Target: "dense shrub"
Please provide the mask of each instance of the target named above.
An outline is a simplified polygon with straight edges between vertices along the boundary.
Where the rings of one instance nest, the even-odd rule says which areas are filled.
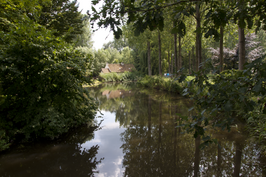
[[[141,78],[141,74],[136,71],[129,72],[127,71],[123,73],[100,73],[100,77],[102,78],[104,82],[121,82],[132,81],[136,81]]]
[[[185,83],[180,83],[174,78],[175,79],[166,78],[158,76],[150,76],[146,75],[146,76],[142,78],[142,79],[138,81],[139,84],[145,87],[155,88],[156,89],[163,90],[171,92],[175,92],[181,94],[183,90],[183,84]]]
[[[247,122],[250,132],[259,136],[261,140],[264,140],[266,136],[265,126],[266,108],[266,89],[265,85],[266,71],[266,63],[261,61],[265,58],[261,58],[247,64],[244,70],[225,70],[219,74],[215,74],[210,77],[210,76],[204,74],[204,67],[202,70],[195,74],[195,79],[192,79],[188,84],[184,94],[188,94],[194,99],[194,108],[198,114],[193,116],[193,123],[186,125],[187,129],[195,132],[195,136],[200,135],[204,135],[204,127],[207,126],[217,127],[230,130],[231,123],[243,122]]]
[[[17,24],[15,28],[12,28],[7,32],[0,31],[0,79],[1,83],[0,108],[0,150],[7,149],[10,142],[18,138],[26,140],[31,140],[39,138],[54,138],[67,131],[72,127],[76,127],[89,121],[94,118],[94,114],[95,106],[89,96],[88,90],[82,88],[82,84],[91,82],[85,75],[91,61],[91,57],[73,49],[69,45],[59,38],[55,38],[52,32],[28,19]]]

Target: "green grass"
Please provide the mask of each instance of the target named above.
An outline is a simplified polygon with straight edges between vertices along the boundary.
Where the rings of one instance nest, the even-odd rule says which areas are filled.
[[[169,78],[165,78],[160,76],[146,76],[137,82],[142,86],[152,88],[160,90],[162,90],[170,92],[175,92],[181,94],[183,90],[183,84],[185,83],[179,83],[177,80]]]
[[[138,80],[141,76],[141,74],[137,72],[126,72],[122,73],[105,73],[107,74],[100,73],[100,77],[102,78],[102,82],[121,82],[130,81],[134,81]]]

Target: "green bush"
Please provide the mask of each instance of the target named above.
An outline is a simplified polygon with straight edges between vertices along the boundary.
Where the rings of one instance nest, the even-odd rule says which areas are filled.
[[[209,76],[204,74],[205,73],[204,68],[195,74],[195,79],[190,80],[185,90],[185,94],[190,94],[194,102],[194,108],[198,114],[193,117],[193,123],[186,125],[187,129],[195,132],[195,136],[200,135],[204,135],[204,126],[210,125],[213,127],[217,127],[230,130],[231,124],[239,121],[248,123],[248,128],[251,134],[258,136],[260,140],[264,140],[266,136],[265,122],[266,112],[266,89],[265,85],[266,71],[266,63],[261,61],[265,58],[260,58],[251,63],[247,63],[244,70],[226,70],[220,73]]]
[[[140,77],[141,79],[141,74],[136,71],[129,72],[127,71],[123,73],[100,73],[100,77],[106,82],[120,82],[135,81],[139,79]]]
[[[96,109],[87,89],[82,89],[82,84],[91,82],[86,76],[86,70],[90,67],[91,57],[75,50],[61,39],[53,36],[52,32],[28,19],[20,23],[16,24],[16,28],[12,28],[7,32],[0,31],[0,54],[0,75],[1,87],[0,110],[0,149],[6,149],[10,141],[16,140],[17,137],[26,140],[33,140],[39,138],[54,138],[66,132],[71,128],[85,123],[93,119]]]
[[[179,83],[178,80],[166,78],[159,76],[150,76],[146,75],[146,76],[142,78],[142,79],[138,81],[139,84],[145,87],[155,88],[156,89],[163,90],[171,92],[173,92],[181,94],[183,90],[183,86],[181,85],[184,83]]]

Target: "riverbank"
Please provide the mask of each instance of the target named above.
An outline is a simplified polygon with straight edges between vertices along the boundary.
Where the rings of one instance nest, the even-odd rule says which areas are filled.
[[[140,80],[143,76],[144,75],[136,71],[128,72],[127,71],[123,73],[100,73],[98,77],[93,78],[92,83],[91,85],[83,85],[83,87],[94,87],[104,83],[111,82],[129,82],[136,81]]]
[[[204,127],[208,125],[209,126],[230,130],[230,126],[237,124],[237,122],[241,122],[245,124],[245,131],[247,131],[251,137],[255,137],[258,143],[265,153],[266,151],[265,139],[266,137],[266,122],[265,100],[264,96],[259,96],[259,91],[249,88],[250,85],[256,86],[257,82],[252,81],[248,84],[242,84],[247,82],[241,75],[246,75],[247,74],[237,70],[231,70],[229,71],[225,71],[221,74],[209,75],[200,74],[193,76],[180,76],[179,79],[173,78],[168,78],[157,76],[146,76],[137,81],[138,84],[145,87],[171,92],[179,93],[181,95],[190,97],[194,101],[194,105],[191,109],[194,113],[192,122],[190,124],[184,125],[189,131],[194,131],[196,135],[200,135],[204,137]],[[207,142],[211,142],[211,140],[207,138]],[[241,79],[235,79],[239,77]],[[195,112],[199,112],[196,115]]]

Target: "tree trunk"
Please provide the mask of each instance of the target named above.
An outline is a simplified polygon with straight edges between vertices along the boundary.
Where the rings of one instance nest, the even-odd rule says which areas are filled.
[[[174,61],[173,63],[174,58],[172,53],[171,55],[171,74],[173,74],[173,69]]]
[[[172,40],[171,38],[171,74],[173,74],[173,68],[174,64],[173,59],[174,58],[173,55],[172,50],[173,52],[172,48],[173,50],[173,46],[172,43],[173,45]]]
[[[221,141],[218,141],[218,151],[217,166],[217,176],[222,176],[221,169],[222,158],[221,153]]]
[[[196,49],[196,54],[195,61],[196,67],[195,65],[196,71],[196,72],[199,71],[199,65],[198,60],[198,56],[197,43],[198,43],[197,40],[197,35],[196,37],[196,45],[195,43]]]
[[[189,51],[189,74],[191,74],[191,56],[190,55],[191,51]]]
[[[195,48],[196,47],[192,46],[192,64],[193,68],[192,66],[193,70],[193,71],[197,71],[197,61],[196,63],[197,60],[195,58],[195,54],[194,56],[195,51],[194,53]],[[196,56],[196,58],[197,58],[197,57]]]
[[[170,47],[168,45],[168,73],[170,73],[170,66],[171,68],[170,59]]]
[[[159,52],[159,75],[161,76],[162,75],[161,62],[161,41],[160,30],[158,33],[158,38]]]
[[[194,158],[195,156],[194,165],[194,177],[198,177],[199,176],[199,172],[200,156],[200,143],[201,139],[199,135],[198,135],[196,139],[195,137],[195,153]]]
[[[151,76],[152,74],[151,68],[151,64],[150,51],[150,42],[148,39],[147,43],[147,47],[148,59],[148,75]]]
[[[244,29],[243,29],[239,27],[238,26],[239,40],[239,70],[243,70],[244,69],[245,57],[245,42]]]
[[[202,60],[201,42],[201,25],[200,10],[200,2],[197,2],[196,7],[196,19],[197,23],[196,28],[196,52],[198,64],[198,70],[202,69],[200,67]]]
[[[181,53],[181,37],[179,34],[179,51],[178,64],[178,70],[180,70],[182,66],[182,62]]]
[[[223,70],[223,64],[224,63],[223,56],[223,26],[220,26],[220,72],[224,71]]]
[[[177,60],[177,34],[174,34],[174,59],[175,63],[174,68],[174,74],[175,72],[174,76],[176,74],[177,68],[177,63],[178,65]]]
[[[239,177],[241,166],[241,159],[243,147],[239,142],[236,142],[236,152],[234,158],[234,177]]]

